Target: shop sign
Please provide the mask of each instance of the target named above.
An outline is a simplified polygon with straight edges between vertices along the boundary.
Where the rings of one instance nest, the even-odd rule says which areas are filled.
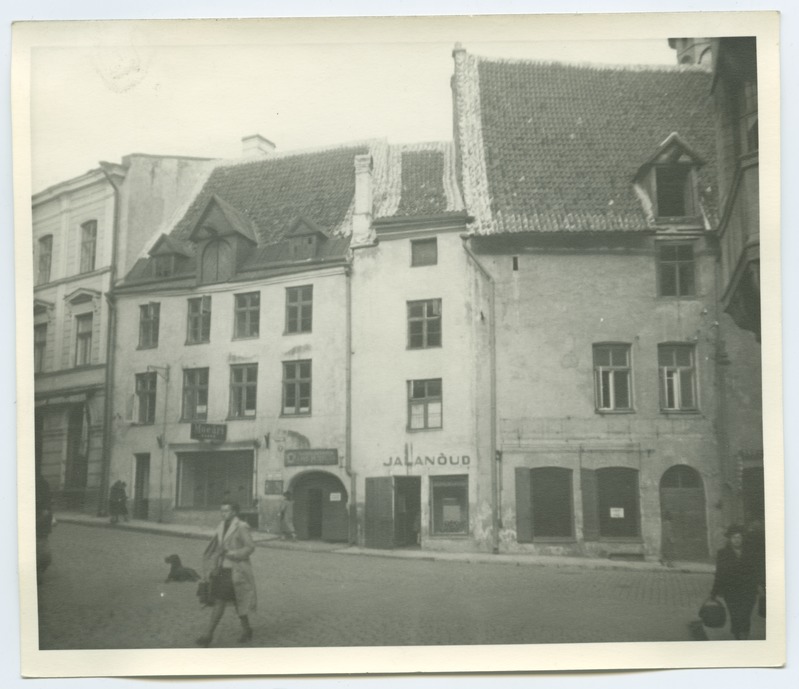
[[[625,511],[624,508],[616,507],[610,507],[610,517],[616,519],[623,519]]]
[[[338,453],[337,449],[303,449],[301,450],[286,450],[284,453],[284,465],[288,467],[295,466],[338,465]]]
[[[226,440],[226,432],[227,428],[226,424],[215,424],[192,422],[191,425],[190,435],[191,439],[200,440],[206,440],[218,442],[222,442]]]
[[[388,458],[382,465],[388,467],[395,466],[436,466],[455,465],[466,466],[470,465],[471,459],[469,455],[446,455],[442,453],[438,455],[410,457],[411,456],[403,457],[397,456]]]

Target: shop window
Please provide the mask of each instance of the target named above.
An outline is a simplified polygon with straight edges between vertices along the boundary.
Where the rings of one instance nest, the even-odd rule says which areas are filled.
[[[139,424],[151,424],[155,423],[155,414],[157,379],[157,372],[147,372],[146,373],[136,374],[136,394],[138,406],[138,418],[137,420]]]
[[[47,235],[40,238],[38,242],[38,257],[37,284],[41,285],[49,282],[51,278],[51,271],[53,244],[53,235]]]
[[[569,538],[573,536],[572,513],[572,470],[553,466],[531,469],[531,478],[532,528],[534,538]]]
[[[658,348],[658,358],[660,378],[660,397],[661,411],[693,411],[697,410],[696,389],[696,372],[694,362],[694,346],[686,344],[660,344]]]
[[[260,292],[250,292],[252,293],[239,294],[235,295],[234,334],[234,339],[259,337],[260,303]]]
[[[306,415],[311,413],[312,362],[308,359],[303,361],[283,362],[283,392],[282,411],[283,415]]]
[[[91,365],[92,360],[93,322],[93,313],[77,315],[75,321],[75,367]]]
[[[210,341],[211,307],[211,296],[202,296],[188,299],[187,343],[191,344],[206,343]]]
[[[257,382],[258,364],[253,364],[231,365],[230,394],[230,405],[229,414],[230,418],[254,418],[256,414]]]
[[[430,299],[432,300],[411,301],[407,303],[408,325],[408,348],[413,349],[436,347],[440,347],[442,340],[442,328],[441,299]]]
[[[46,351],[47,335],[48,325],[45,323],[34,325],[34,372],[38,373],[43,371]]]
[[[286,289],[286,333],[298,333],[311,332],[312,326],[313,296],[313,285],[307,285],[299,287],[290,287]]]
[[[443,415],[442,379],[428,379],[426,380],[416,380],[408,381],[408,429],[414,430],[442,428]]]
[[[634,538],[640,536],[639,503],[639,477],[636,469],[612,467],[595,470],[595,482],[598,530],[600,538]],[[589,486],[584,486],[582,490],[588,490]]]
[[[233,502],[238,503],[242,509],[248,509],[252,504],[253,482],[253,458],[250,452],[205,452],[201,453],[178,453],[178,508],[218,510],[221,504]]]
[[[432,518],[432,535],[437,536],[469,535],[468,497],[468,475],[461,476],[438,476],[430,477],[431,510]]]
[[[140,306],[139,343],[139,349],[153,348],[158,347],[160,314],[160,304],[156,302],[152,302]]]
[[[80,273],[90,272],[95,270],[97,238],[97,223],[94,219],[86,222],[81,225],[81,248]]]
[[[675,244],[670,243],[658,245],[658,292],[660,296],[669,297],[683,297],[695,295],[695,270],[694,249],[692,244]]]
[[[209,368],[197,368],[195,369],[185,369],[183,380],[183,403],[182,418],[185,420],[207,420],[209,376]]]
[[[415,240],[411,241],[411,266],[413,267],[433,265],[437,264],[437,238],[431,238],[429,239]]]
[[[593,346],[593,354],[595,381],[595,403],[597,411],[632,411],[630,351],[630,346],[626,344],[598,344]]]

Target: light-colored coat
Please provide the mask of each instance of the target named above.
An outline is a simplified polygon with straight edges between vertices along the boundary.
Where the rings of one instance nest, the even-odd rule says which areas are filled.
[[[206,579],[217,566],[231,568],[236,601],[237,615],[246,615],[256,610],[256,593],[254,575],[250,560],[250,556],[255,550],[248,524],[234,517],[227,531],[223,536],[224,522],[220,522],[215,534],[205,551],[203,558],[203,565],[204,575]]]

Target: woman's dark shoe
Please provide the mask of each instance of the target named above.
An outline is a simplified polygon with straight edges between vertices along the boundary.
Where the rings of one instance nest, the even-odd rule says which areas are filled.
[[[204,635],[196,639],[196,645],[203,647],[208,647],[212,640],[211,636]]]
[[[247,629],[243,631],[238,640],[239,643],[247,643],[251,641],[253,636],[253,632],[252,629]]]

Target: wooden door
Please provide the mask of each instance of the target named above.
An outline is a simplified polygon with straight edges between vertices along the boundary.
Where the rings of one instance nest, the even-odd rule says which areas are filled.
[[[394,547],[394,484],[393,477],[370,477],[365,479],[365,546],[371,548],[390,549]]]

